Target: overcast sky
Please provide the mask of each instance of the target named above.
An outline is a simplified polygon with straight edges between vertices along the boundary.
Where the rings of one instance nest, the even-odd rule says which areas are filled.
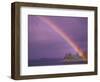
[[[62,58],[64,57],[66,53],[76,53],[74,49],[60,36],[55,31],[51,29],[50,25],[49,25],[42,21],[44,20],[39,19],[39,16],[29,15],[28,18],[28,52],[29,60],[33,59],[48,58]],[[87,23],[88,19],[85,17],[69,17],[53,16],[42,16],[48,19],[54,23],[52,24],[54,24],[63,31],[70,37],[71,37],[78,47],[79,46],[83,51],[87,52]]]

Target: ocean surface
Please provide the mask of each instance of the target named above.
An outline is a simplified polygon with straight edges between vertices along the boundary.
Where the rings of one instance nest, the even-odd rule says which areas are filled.
[[[58,65],[64,65],[77,64],[86,64],[88,63],[81,60],[76,60],[66,61],[63,59],[47,59],[43,58],[45,59],[32,60],[28,61],[28,66],[45,66]]]

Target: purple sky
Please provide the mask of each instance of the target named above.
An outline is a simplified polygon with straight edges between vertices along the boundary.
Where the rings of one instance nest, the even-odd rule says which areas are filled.
[[[64,57],[66,53],[76,53],[74,49],[63,39],[53,30],[52,30],[50,26],[42,21],[38,16],[30,15],[28,17],[28,54],[29,60],[35,59],[46,58],[62,58]],[[72,17],[56,16],[42,16],[47,18],[55,24],[60,27],[61,30],[68,34],[68,36],[70,36],[75,42],[83,51],[87,52],[87,23],[88,19],[85,17]]]

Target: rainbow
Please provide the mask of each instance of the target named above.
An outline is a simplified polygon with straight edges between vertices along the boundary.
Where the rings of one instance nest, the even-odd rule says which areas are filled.
[[[57,33],[68,43],[69,43],[72,48],[74,48],[74,49],[79,55],[83,60],[84,61],[86,61],[87,60],[86,55],[81,49],[82,48],[78,47],[78,45],[74,42],[76,41],[74,41],[69,37],[67,33],[66,34],[55,24],[47,18],[46,17],[38,16],[43,22],[47,24]]]

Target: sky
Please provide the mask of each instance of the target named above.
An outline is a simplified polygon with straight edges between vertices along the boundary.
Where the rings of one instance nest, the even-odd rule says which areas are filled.
[[[69,45],[71,44],[69,44],[60,36],[55,31],[51,29],[50,25],[46,24],[44,21],[39,18],[40,16],[32,15],[28,15],[28,56],[29,60],[34,60],[44,58],[64,58],[65,54],[67,53],[71,53],[76,54],[76,51]],[[46,18],[51,21],[52,21],[53,25],[54,24],[66,34],[74,41],[76,45],[80,47],[84,52],[87,52],[87,35],[88,29],[87,31],[88,18],[86,17],[73,17],[65,16],[67,17],[61,16],[42,16],[42,17]]]

